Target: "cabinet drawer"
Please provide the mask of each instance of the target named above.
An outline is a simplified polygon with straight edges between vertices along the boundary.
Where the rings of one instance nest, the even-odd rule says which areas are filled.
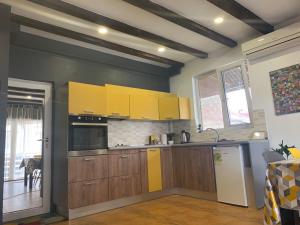
[[[134,176],[129,176],[113,177],[109,178],[109,199],[112,200],[120,198],[133,196],[136,195],[141,194],[141,180],[140,175],[132,175]]]
[[[100,155],[96,156],[74,157],[69,157],[68,164],[68,175],[69,173],[68,179],[69,183],[71,182],[75,182],[87,180],[91,180],[103,178],[108,177],[108,156],[106,155]]]
[[[72,209],[81,207],[95,204],[103,202],[108,201],[108,178],[104,178],[102,179],[94,180],[81,182],[71,183],[69,185],[69,208]]]
[[[140,158],[139,154],[132,154],[124,153],[122,154],[113,154],[109,155],[109,177],[123,176],[127,176],[131,175],[140,174]]]

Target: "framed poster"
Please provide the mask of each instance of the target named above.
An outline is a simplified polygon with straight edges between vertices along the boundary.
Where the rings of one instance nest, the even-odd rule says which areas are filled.
[[[272,89],[273,98],[274,102],[275,112],[276,115],[281,115],[293,113],[300,112],[300,63],[295,65],[270,72],[271,85]]]

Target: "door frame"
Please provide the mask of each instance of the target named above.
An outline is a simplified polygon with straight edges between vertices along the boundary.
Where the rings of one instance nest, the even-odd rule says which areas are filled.
[[[33,208],[14,212],[7,213],[3,214],[3,222],[11,221],[38,215],[45,214],[50,212],[51,198],[51,175],[52,153],[52,83],[34,81],[18,79],[10,78],[8,80],[8,86],[20,87],[27,88],[31,88],[45,90],[44,118],[45,118],[44,122],[43,131],[43,138],[48,138],[48,142],[43,142],[43,187],[43,192],[42,207]]]

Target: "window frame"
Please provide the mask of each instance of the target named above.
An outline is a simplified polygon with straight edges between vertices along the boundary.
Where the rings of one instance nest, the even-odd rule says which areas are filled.
[[[203,76],[210,76],[216,74],[218,79],[218,85],[222,104],[222,108],[224,128],[218,128],[218,130],[226,129],[231,128],[248,128],[253,127],[253,111],[251,94],[247,66],[247,62],[243,60],[229,64],[203,74],[197,75],[192,78],[193,88],[193,96],[195,100],[194,105],[195,117],[197,128],[200,123],[203,129],[202,115],[199,86],[198,82],[200,78],[203,78]],[[224,84],[223,79],[222,72],[236,67],[240,67],[242,72],[242,77],[244,84],[246,97],[248,108],[250,123],[245,123],[233,125],[230,124],[230,121],[226,96]]]

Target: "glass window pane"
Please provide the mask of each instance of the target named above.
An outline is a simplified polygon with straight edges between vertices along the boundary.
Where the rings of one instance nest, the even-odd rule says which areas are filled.
[[[250,119],[247,100],[244,81],[243,79],[242,72],[242,68],[240,67],[237,67],[222,71],[222,76],[225,93],[229,117],[229,121],[230,125],[248,124],[250,123]]]
[[[218,82],[217,74],[213,74],[206,76],[200,77],[198,82],[200,101],[201,113],[202,123],[202,127],[203,129],[212,128],[217,129],[224,128],[224,123],[222,109],[222,104],[220,92]]]

